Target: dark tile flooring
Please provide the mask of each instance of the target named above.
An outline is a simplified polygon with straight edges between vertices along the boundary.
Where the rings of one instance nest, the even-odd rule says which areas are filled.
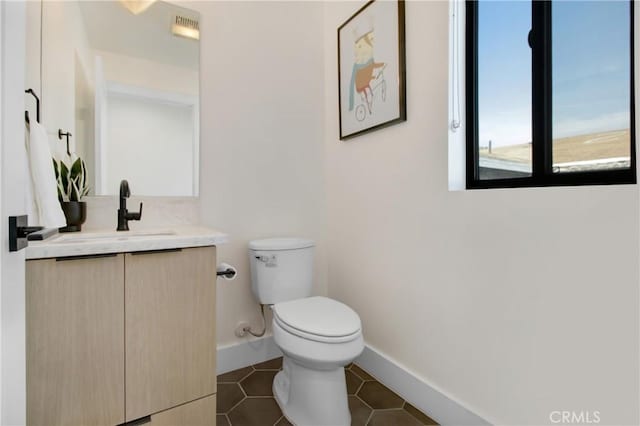
[[[217,405],[217,426],[281,426],[292,425],[284,417],[273,396],[272,389],[273,378],[282,367],[282,358],[278,358],[250,366],[218,376]],[[353,426],[408,426],[437,425],[436,422],[405,401],[355,364],[351,364],[345,370],[347,389]]]

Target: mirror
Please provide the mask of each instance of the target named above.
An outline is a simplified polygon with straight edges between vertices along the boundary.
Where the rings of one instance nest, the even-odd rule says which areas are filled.
[[[84,159],[89,173],[90,195],[117,195],[121,179],[129,180],[133,194],[140,196],[198,196],[199,155],[199,13],[166,2],[149,0],[82,1],[43,1],[37,5],[41,10],[41,75],[42,107],[41,122],[46,128],[56,156],[65,157],[67,148],[64,138],[58,139],[58,129],[72,134],[68,149]]]

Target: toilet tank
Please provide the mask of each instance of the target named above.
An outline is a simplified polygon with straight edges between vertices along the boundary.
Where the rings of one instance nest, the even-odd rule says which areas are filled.
[[[249,255],[251,275],[251,287],[254,295],[260,304],[275,304],[280,302],[302,298],[310,296],[312,288],[314,241],[300,238],[272,238],[270,239],[256,240],[249,242]]]

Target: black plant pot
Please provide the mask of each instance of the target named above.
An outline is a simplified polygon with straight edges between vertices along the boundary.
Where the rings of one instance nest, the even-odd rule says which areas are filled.
[[[81,225],[85,222],[86,218],[86,202],[72,201],[67,202],[61,202],[61,206],[66,218],[67,226],[62,228],[59,228],[59,232],[76,232],[81,231]]]

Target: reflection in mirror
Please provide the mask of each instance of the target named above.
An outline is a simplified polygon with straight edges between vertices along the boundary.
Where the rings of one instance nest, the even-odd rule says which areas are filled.
[[[57,137],[58,128],[72,133],[71,144],[73,150],[86,161],[90,177],[91,195],[117,195],[120,180],[127,179],[136,195],[155,196],[198,196],[199,135],[199,15],[195,12],[161,1],[44,1],[39,5],[42,9],[42,45],[41,72],[43,105],[42,118],[57,156],[65,156],[66,147]]]

